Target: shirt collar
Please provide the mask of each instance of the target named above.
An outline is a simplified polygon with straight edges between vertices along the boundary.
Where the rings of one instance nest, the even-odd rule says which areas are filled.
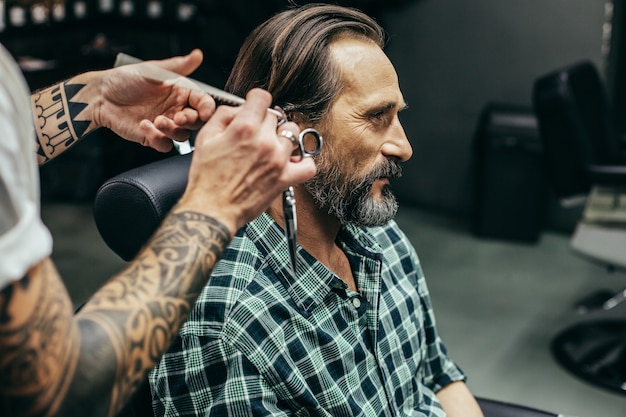
[[[296,280],[291,276],[289,264],[290,260],[288,246],[284,230],[266,213],[264,213],[246,226],[244,233],[255,245],[264,257],[266,261],[283,285],[303,315],[308,316],[315,307],[324,300],[330,291],[339,287],[343,282],[336,277],[332,272],[300,246],[297,246],[297,261]],[[382,259],[381,248],[371,235],[364,228],[349,225],[341,228],[338,240],[349,247],[358,254],[378,260]]]

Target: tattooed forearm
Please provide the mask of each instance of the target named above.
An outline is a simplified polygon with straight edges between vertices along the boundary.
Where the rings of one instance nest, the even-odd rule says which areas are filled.
[[[0,309],[2,313],[0,324],[0,416],[38,416],[49,415],[55,412],[65,395],[78,358],[78,341],[76,325],[72,321],[72,306],[71,301],[51,261],[47,259],[31,270],[25,278],[2,290],[0,294]]]
[[[70,299],[51,261],[47,260],[30,272],[28,277],[0,292],[0,415],[5,416],[113,416],[120,411],[173,340],[205,284],[215,264],[230,241],[230,232],[224,225],[209,217],[194,212],[174,211],[168,217],[135,261],[98,291],[75,317],[72,313]]]
[[[30,97],[35,118],[36,148],[37,159],[40,165],[59,155],[74,144],[86,134],[91,124],[91,120],[85,120],[82,112],[87,107],[87,103],[77,101],[73,98],[85,85],[73,83],[70,80],[36,92]]]
[[[192,212],[179,212],[170,214],[158,231],[138,257],[127,269],[101,289],[78,314],[81,330],[98,335],[105,334],[114,356],[107,366],[115,366],[114,385],[110,399],[109,415],[120,410],[143,381],[147,373],[166,351],[188,314],[205,284],[213,267],[230,241],[230,234],[227,228],[210,217]],[[100,347],[99,337],[84,333],[79,366],[92,370],[104,362],[101,357],[95,358],[89,353]],[[89,403],[96,398],[85,398]]]

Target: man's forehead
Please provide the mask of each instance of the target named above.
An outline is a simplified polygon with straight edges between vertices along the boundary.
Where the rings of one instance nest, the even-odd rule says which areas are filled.
[[[329,46],[331,56],[335,63],[341,67],[345,71],[349,71],[354,69],[375,55],[381,54],[386,57],[386,56],[380,47],[372,41],[366,38],[343,36],[332,41]]]
[[[343,38],[331,43],[331,55],[340,74],[342,87],[340,97],[350,102],[358,100],[358,106],[363,108],[374,107],[382,109],[399,106],[404,107],[405,103],[399,88],[397,75],[392,64],[381,48],[372,41],[355,38]]]

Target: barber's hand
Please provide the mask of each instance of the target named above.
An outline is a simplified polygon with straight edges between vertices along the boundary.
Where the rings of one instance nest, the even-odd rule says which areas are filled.
[[[313,177],[317,171],[312,158],[291,157],[294,144],[277,134],[286,128],[295,134],[299,133],[298,125],[290,122],[282,125],[277,129],[277,118],[267,111],[272,99],[270,94],[264,90],[254,89],[248,93],[245,103],[239,107],[220,106],[208,123],[203,126],[196,137],[187,188],[178,206],[207,214],[223,222],[234,235],[236,230],[262,213],[281,192],[291,185],[295,185]]]
[[[166,152],[172,149],[171,139],[184,141],[188,139],[192,130],[199,129],[214,113],[216,106],[214,100],[207,94],[186,88],[184,83],[158,82],[142,76],[141,66],[155,65],[185,76],[189,75],[202,63],[203,55],[199,49],[195,49],[190,54],[173,58],[117,67],[103,72],[102,85],[102,102],[95,121],[98,126],[109,128],[125,139],[151,147],[159,151]],[[159,120],[159,129],[153,124],[154,120]]]

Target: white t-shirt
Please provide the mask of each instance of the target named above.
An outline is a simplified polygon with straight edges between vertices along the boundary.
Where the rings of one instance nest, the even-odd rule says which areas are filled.
[[[52,253],[52,237],[40,217],[39,173],[35,155],[35,138],[33,117],[28,86],[16,62],[6,49],[0,44],[0,290],[14,280],[20,280],[31,267]]]

